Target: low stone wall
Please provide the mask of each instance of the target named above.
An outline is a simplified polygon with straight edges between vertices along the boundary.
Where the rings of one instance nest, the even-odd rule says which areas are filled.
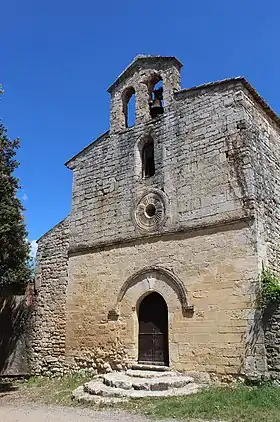
[[[106,373],[110,372],[114,370],[124,370],[129,368],[130,366],[124,362],[118,364],[114,364],[102,350],[96,350],[91,353],[85,352],[84,354],[81,350],[80,356],[76,356],[71,358],[71,360],[65,358],[65,356],[61,356],[60,359],[51,356],[44,358],[41,363],[40,370],[33,372],[38,375],[42,375],[50,377],[64,376],[64,375],[72,373],[85,373],[93,375]]]

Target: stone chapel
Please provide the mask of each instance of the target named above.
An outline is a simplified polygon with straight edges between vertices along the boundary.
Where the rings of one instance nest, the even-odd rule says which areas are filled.
[[[166,366],[179,371],[196,371],[232,377],[266,373],[269,369],[265,335],[260,320],[256,302],[262,268],[279,269],[279,185],[280,119],[243,77],[232,78],[184,89],[180,85],[181,63],[176,57],[140,56],[136,57],[108,89],[111,98],[110,129],[65,163],[73,176],[71,213],[39,239],[36,269],[33,340],[33,370],[38,373],[64,372],[72,368],[122,369],[136,364]],[[129,125],[130,99],[135,96],[135,125]]]

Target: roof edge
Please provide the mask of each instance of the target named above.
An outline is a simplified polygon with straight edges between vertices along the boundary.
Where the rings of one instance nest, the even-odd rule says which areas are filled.
[[[99,141],[108,136],[110,132],[108,129],[107,131],[101,134],[98,138],[94,139],[91,143],[86,146],[80,151],[71,158],[64,164],[67,168],[72,169],[71,164],[73,162],[84,152],[88,149],[94,144],[98,141]]]
[[[39,243],[41,241],[56,228],[67,220],[70,216],[70,214],[68,214],[65,218],[61,220],[56,224],[52,227],[39,238],[36,241],[36,243]]]
[[[198,90],[210,88],[215,86],[220,85],[231,83],[240,82],[248,91],[272,120],[276,123],[279,128],[280,126],[280,117],[256,90],[248,81],[245,77],[241,76],[237,76],[239,77],[228,78],[221,80],[210,82],[192,87],[183,89],[179,91],[175,92],[175,97],[185,93],[192,92]]]
[[[246,79],[242,76],[236,76],[238,77],[227,78],[220,80],[208,82],[198,85],[193,86],[188,88],[184,88],[180,90],[175,92],[175,96],[181,93],[195,91],[195,90],[199,90],[204,88],[208,88],[213,86],[225,84],[232,82],[241,81]]]
[[[243,78],[242,83],[252,96],[259,104],[266,113],[276,124],[280,129],[280,117],[272,108],[266,101],[255,89],[245,78]]]
[[[115,86],[117,86],[124,78],[126,74],[136,66],[136,64],[142,61],[161,60],[168,61],[172,61],[176,63],[179,68],[180,68],[184,65],[174,56],[170,56],[150,55],[137,55],[132,61],[121,73],[111,85],[107,90],[107,92],[111,93]]]

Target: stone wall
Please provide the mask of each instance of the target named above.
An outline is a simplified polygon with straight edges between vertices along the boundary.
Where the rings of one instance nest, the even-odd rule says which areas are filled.
[[[66,299],[66,291],[68,275],[69,224],[68,217],[43,236],[38,242],[37,260],[34,303],[33,308],[32,322],[33,330],[32,336],[33,340],[33,354],[32,358],[33,366],[33,372],[38,373],[43,372],[50,375],[50,370],[54,372],[59,372],[63,367],[65,352],[65,343],[66,321],[65,309]]]
[[[150,189],[157,189],[163,192],[167,198],[166,222],[153,235],[193,229],[194,228],[247,217],[250,212],[243,197],[249,193],[242,188],[247,188],[247,170],[245,162],[240,161],[239,173],[236,172],[235,162],[229,159],[230,153],[238,154],[238,145],[233,146],[234,140],[239,137],[240,131],[238,124],[243,118],[243,110],[239,105],[237,94],[241,90],[237,83],[231,83],[197,92],[182,91],[176,94],[171,111],[144,125],[140,123],[134,127],[116,134],[108,134],[68,164],[73,170],[73,197],[70,228],[70,251],[76,251],[108,244],[117,243],[148,236],[134,224],[134,215],[137,202],[142,195]],[[156,173],[152,178],[142,179],[138,144],[147,136],[151,136],[154,140]]]
[[[280,177],[280,169],[279,165],[280,155],[280,130],[277,124],[257,105],[253,101],[248,92],[244,92],[241,101],[244,108],[244,119],[241,131],[241,139],[243,143],[243,150],[247,157],[247,165],[250,172],[251,186],[252,195],[258,229],[258,252],[263,268],[271,270],[280,276],[280,187],[279,183]],[[265,337],[266,356],[268,375],[275,379],[280,379],[280,337],[279,333],[280,321],[280,315],[278,307],[273,305],[264,311],[263,322]]]
[[[243,151],[247,156],[247,167],[250,174],[250,183],[252,195],[260,229],[262,246],[263,263],[265,267],[270,269],[279,274],[280,262],[280,204],[279,200],[280,196],[280,169],[279,165],[280,155],[280,127],[261,109],[259,105],[255,104],[249,94],[245,92],[241,101],[244,108],[244,119],[241,129],[241,137],[243,145]]]

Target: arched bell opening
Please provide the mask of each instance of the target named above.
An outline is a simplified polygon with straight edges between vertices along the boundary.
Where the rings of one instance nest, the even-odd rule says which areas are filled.
[[[154,118],[164,113],[163,92],[163,82],[162,78],[159,74],[155,74],[148,80],[147,87],[148,85],[149,99],[149,105],[151,117]]]
[[[126,88],[122,95],[123,109],[124,119],[125,123],[125,127],[128,128],[134,126],[136,121],[136,95],[135,90],[133,87],[129,87],[127,88]]]
[[[168,307],[163,297],[158,292],[152,292],[147,295],[146,294],[140,303],[138,310],[138,322],[139,326],[138,341],[138,362],[141,364],[160,365],[169,366],[168,326]]]

